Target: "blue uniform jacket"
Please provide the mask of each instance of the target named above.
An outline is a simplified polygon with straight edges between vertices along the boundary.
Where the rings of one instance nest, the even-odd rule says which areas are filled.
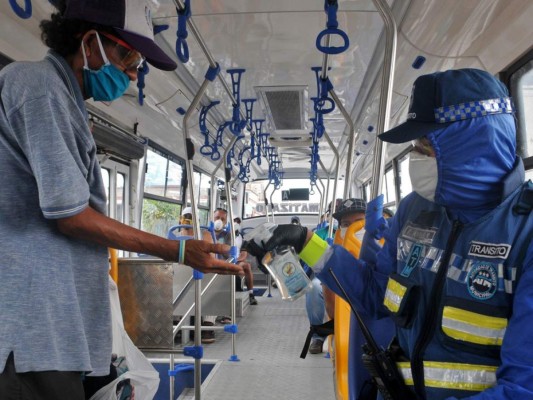
[[[357,260],[341,247],[335,246],[318,277],[338,294],[342,295],[328,270],[334,271],[356,307],[377,318],[392,315],[396,323],[396,333],[405,358],[399,366],[407,384],[417,388],[417,392],[427,399],[433,400],[463,398],[476,399],[520,399],[533,398],[533,247],[533,219],[530,214],[518,215],[512,209],[519,202],[523,187],[518,180],[524,176],[519,164],[504,182],[505,192],[501,204],[478,220],[464,224],[450,220],[444,208],[413,193],[402,201],[386,237],[385,245],[378,255],[376,265]]]

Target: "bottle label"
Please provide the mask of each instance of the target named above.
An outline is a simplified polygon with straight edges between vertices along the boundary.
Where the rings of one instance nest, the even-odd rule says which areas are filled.
[[[293,296],[306,288],[308,281],[307,276],[299,266],[290,261],[282,264],[281,272],[284,278],[285,284],[288,290],[289,296]]]

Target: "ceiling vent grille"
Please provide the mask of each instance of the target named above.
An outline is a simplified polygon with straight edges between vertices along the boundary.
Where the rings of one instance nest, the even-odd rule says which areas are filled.
[[[301,131],[305,131],[307,115],[305,104],[307,95],[307,86],[277,86],[275,87],[256,87],[255,89],[264,105],[266,117],[269,122],[272,129],[271,135],[278,135],[296,133],[301,134]]]

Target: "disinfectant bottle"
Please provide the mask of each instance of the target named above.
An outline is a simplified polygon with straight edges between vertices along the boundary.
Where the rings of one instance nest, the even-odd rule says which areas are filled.
[[[302,267],[301,267],[298,256],[295,250],[292,246],[282,245],[266,253],[262,260],[262,264],[266,267],[275,280],[283,300],[289,300],[294,301],[307,291],[312,288],[312,284]],[[246,235],[246,239],[255,241],[259,245],[268,242],[277,226],[276,224],[270,223],[265,223],[253,229],[250,233]]]

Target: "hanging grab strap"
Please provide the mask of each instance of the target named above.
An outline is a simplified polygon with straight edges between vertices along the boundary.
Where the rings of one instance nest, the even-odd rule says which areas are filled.
[[[209,144],[209,130],[207,129],[206,122],[207,114],[211,108],[219,104],[221,101],[215,100],[210,103],[210,104],[206,106],[202,106],[199,116],[199,129],[202,135],[204,135],[204,145],[200,149],[200,153],[207,156],[212,154],[214,150],[214,145]]]
[[[16,15],[22,19],[27,19],[31,17],[32,15],[32,5],[31,0],[25,0],[24,3],[24,8],[21,7],[17,2],[17,0],[9,0],[9,4],[10,4],[13,11],[14,11]]]
[[[149,69],[148,65],[146,61],[143,61],[143,62],[140,68],[138,68],[137,73],[137,79],[138,77],[137,86],[139,90],[138,93],[138,99],[139,105],[143,106],[144,100],[144,92],[143,90],[145,86],[145,76],[149,73]]]
[[[186,39],[188,35],[187,28],[187,21],[191,15],[190,0],[184,0],[184,9],[182,10],[177,9],[178,18],[177,31],[176,50],[176,54],[179,60],[183,63],[187,63],[189,59],[189,49],[187,44]]]
[[[316,46],[318,50],[326,54],[339,54],[345,51],[349,46],[349,39],[346,33],[340,29],[338,29],[337,12],[338,8],[338,4],[337,0],[325,0],[325,4],[324,8],[326,13],[328,17],[327,24],[326,23],[327,28],[318,34],[316,41]],[[344,42],[342,46],[322,46],[321,41],[325,35],[338,35]]]
[[[320,74],[323,68],[319,66],[317,67],[311,67],[315,74],[316,81],[317,87],[317,96],[318,100],[314,102],[314,109],[316,113],[326,114],[332,112],[335,108],[335,103],[333,99],[327,96],[329,92],[333,89],[333,84],[330,82],[329,77],[322,78]],[[328,68],[329,71],[332,68]]]

